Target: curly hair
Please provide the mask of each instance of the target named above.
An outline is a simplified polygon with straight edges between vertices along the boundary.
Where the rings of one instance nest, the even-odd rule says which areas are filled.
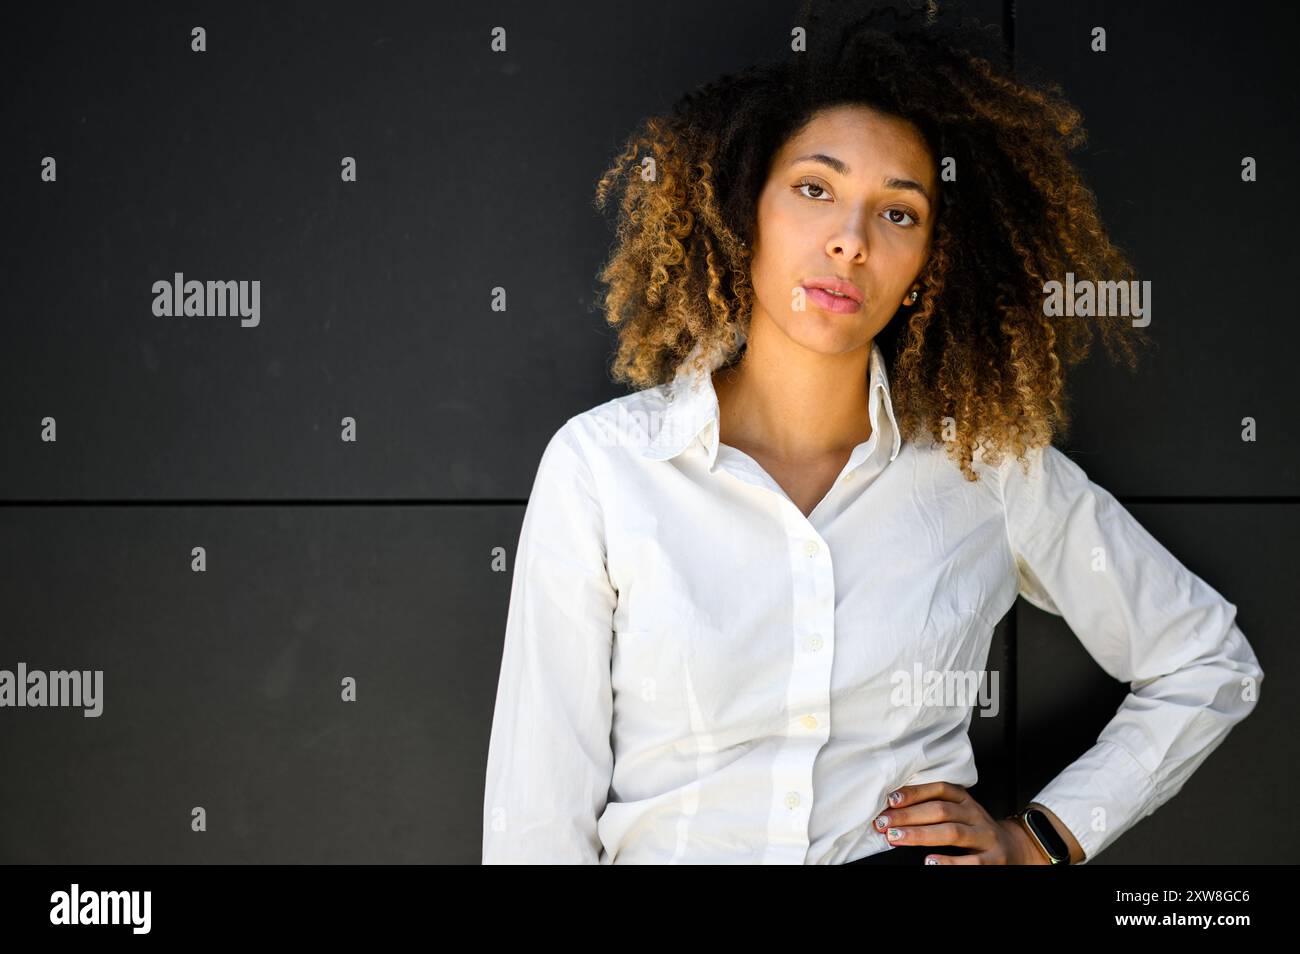
[[[1096,325],[1110,355],[1136,368],[1135,344],[1151,344],[1142,330],[1123,317],[1047,316],[1044,307],[1045,282],[1053,280],[1131,281],[1135,271],[1103,229],[1092,193],[1067,155],[1086,141],[1080,114],[1053,84],[1030,85],[1011,77],[996,31],[967,18],[952,26],[931,1],[928,11],[881,8],[838,25],[823,22],[806,4],[800,14],[809,47],[788,60],[725,75],[684,95],[667,113],[641,122],[596,186],[596,206],[604,211],[612,192],[621,190],[615,247],[598,276],[609,287],[598,302],[620,338],[609,375],[638,389],[666,383],[698,342],[733,363],[743,353],[754,299],[749,264],[759,197],[777,150],[823,108],[856,103],[914,123],[934,156],[955,159],[956,179],[941,184],[929,255],[919,276],[922,300],[913,308],[899,308],[875,340],[888,362],[895,416],[904,439],[929,434],[944,445],[968,481],[978,479],[970,465],[977,450],[995,468],[1009,449],[1024,463],[1026,451],[1066,434],[1071,422],[1062,369],[1087,357]]]

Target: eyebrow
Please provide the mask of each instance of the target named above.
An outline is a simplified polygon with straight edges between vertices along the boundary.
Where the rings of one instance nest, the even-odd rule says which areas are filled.
[[[849,176],[851,171],[848,165],[835,157],[819,153],[815,153],[798,157],[792,161],[792,165],[805,161],[815,162],[828,166],[842,176]],[[884,188],[893,190],[916,191],[929,202],[933,201],[923,186],[916,180],[887,177],[881,181]]]

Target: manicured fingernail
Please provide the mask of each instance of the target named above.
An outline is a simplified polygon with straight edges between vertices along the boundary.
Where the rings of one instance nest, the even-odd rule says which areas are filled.
[[[876,821],[876,826],[878,829],[883,831],[889,823],[889,819],[887,815],[880,815]]]
[[[901,799],[902,796],[900,791],[893,791],[888,797],[889,802],[896,805]]]
[[[938,859],[937,859],[928,855],[925,860],[925,864],[930,865],[938,865],[939,863]]]
[[[900,829],[896,828],[889,828],[887,832],[887,837],[891,839],[896,839],[900,838],[902,834]]]

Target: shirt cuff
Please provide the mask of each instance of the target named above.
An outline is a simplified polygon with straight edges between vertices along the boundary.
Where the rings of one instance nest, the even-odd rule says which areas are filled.
[[[1085,853],[1084,864],[1091,860],[1146,814],[1154,789],[1151,778],[1126,748],[1114,742],[1098,741],[1095,745],[1060,773],[1031,800],[1051,810],[1076,838]]]

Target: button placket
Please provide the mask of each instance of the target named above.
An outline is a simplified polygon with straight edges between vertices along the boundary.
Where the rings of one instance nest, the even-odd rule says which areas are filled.
[[[791,546],[789,557],[794,587],[792,594],[794,601],[791,635],[795,657],[785,700],[789,717],[785,731],[788,743],[782,755],[777,777],[786,783],[776,790],[783,793],[779,802],[786,819],[769,833],[776,842],[807,850],[808,828],[814,807],[813,772],[816,757],[829,738],[829,701],[832,655],[820,651],[833,631],[835,599],[829,555],[820,539],[808,536],[812,525],[793,505],[782,509]],[[792,808],[790,794],[798,793],[800,809]]]

